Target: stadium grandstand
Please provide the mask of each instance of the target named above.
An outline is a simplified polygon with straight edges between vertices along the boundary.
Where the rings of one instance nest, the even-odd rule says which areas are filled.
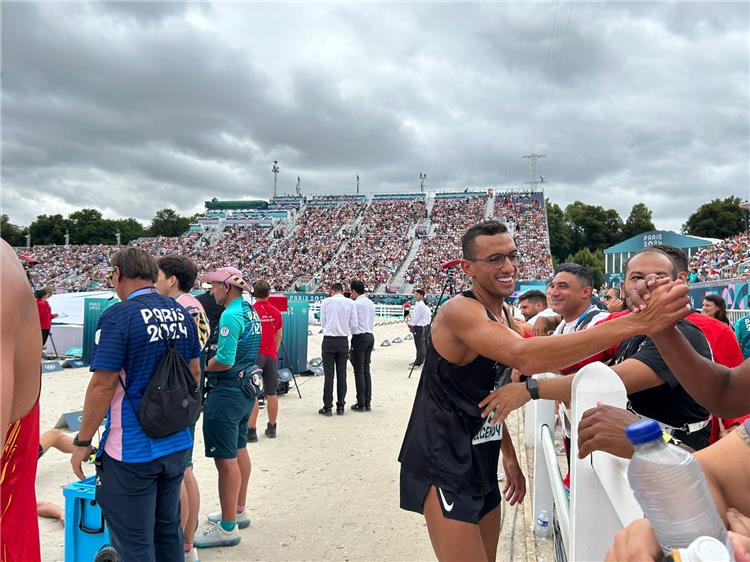
[[[523,252],[519,280],[548,279],[552,269],[543,193],[524,190],[495,190],[467,191],[438,191],[426,193],[396,193],[361,195],[278,196],[270,200],[222,201],[215,199],[206,202],[204,211],[182,236],[144,238],[131,242],[158,256],[173,253],[184,254],[198,263],[202,272],[224,265],[228,257],[253,278],[266,278],[275,290],[308,292],[327,288],[333,282],[362,278],[369,292],[410,293],[415,286],[423,287],[429,292],[439,292],[446,278],[440,264],[461,257],[460,238],[468,226],[489,217],[495,217],[508,223]],[[34,270],[36,283],[66,292],[108,288],[108,258],[117,246],[35,246],[22,252],[42,264]]]
[[[701,249],[692,258],[690,264],[690,271],[697,274],[697,281],[715,281],[727,279],[745,279],[750,278],[750,233],[746,231]]]

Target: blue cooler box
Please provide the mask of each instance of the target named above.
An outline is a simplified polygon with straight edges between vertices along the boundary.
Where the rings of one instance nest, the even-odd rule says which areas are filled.
[[[84,480],[72,483],[66,486],[63,491],[65,499],[65,562],[102,562],[116,560],[114,551],[111,546],[110,536],[101,510],[95,499],[95,477],[90,477]]]

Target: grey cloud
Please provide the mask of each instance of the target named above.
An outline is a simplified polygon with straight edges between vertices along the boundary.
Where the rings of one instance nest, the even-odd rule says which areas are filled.
[[[130,3],[57,5],[12,3],[3,6],[3,211],[22,224],[37,214],[96,203],[116,214],[146,220],[167,204],[191,213],[210,197],[268,197],[273,158],[281,161],[280,189],[292,192],[297,174],[302,176],[304,193],[353,191],[357,171],[367,191],[418,188],[417,172],[427,172],[429,187],[521,185],[528,175],[528,161],[520,157],[534,148],[547,154],[540,164],[550,198],[564,204],[579,199],[614,207],[625,216],[640,196],[655,212],[656,222],[681,223],[701,203],[713,196],[748,193],[748,7],[677,4],[575,4],[566,35],[569,4],[560,4],[546,74],[544,70],[554,13],[553,4],[405,5],[298,5],[294,11],[270,5]],[[227,27],[226,18],[247,23],[248,30]],[[190,23],[196,13],[208,23],[202,27]]]

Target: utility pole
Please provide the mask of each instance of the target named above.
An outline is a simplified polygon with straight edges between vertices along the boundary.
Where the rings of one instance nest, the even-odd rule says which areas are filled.
[[[272,172],[274,176],[273,189],[273,197],[275,198],[277,195],[277,177],[280,170],[279,166],[278,165],[278,161],[274,160],[272,168]]]
[[[360,177],[358,173],[356,176],[356,194],[359,194],[360,192]]]
[[[538,154],[533,152],[530,154],[521,157],[530,159],[530,171],[529,180],[524,183],[529,184],[535,192],[538,188],[539,184],[543,183],[544,181],[542,177],[538,175],[537,166],[537,161],[545,156],[545,154]]]
[[[421,173],[419,174],[420,184],[420,190],[423,194],[424,192],[424,184],[427,178],[427,176],[425,173]]]

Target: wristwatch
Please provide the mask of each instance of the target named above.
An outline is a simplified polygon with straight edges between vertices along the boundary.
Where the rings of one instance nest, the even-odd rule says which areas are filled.
[[[87,447],[91,446],[92,440],[93,439],[85,440],[79,440],[78,438],[78,434],[76,434],[76,435],[73,439],[73,445],[76,447]]]
[[[530,395],[533,400],[537,400],[540,398],[539,394],[538,385],[538,381],[533,378],[528,378],[525,383],[528,391]]]

